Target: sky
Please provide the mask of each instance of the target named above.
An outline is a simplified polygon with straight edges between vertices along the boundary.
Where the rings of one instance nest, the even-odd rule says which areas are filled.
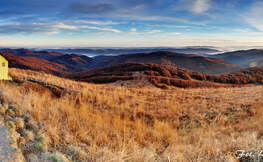
[[[149,47],[164,46],[171,47],[194,46],[263,46],[263,0],[161,0],[68,0],[0,0],[0,47],[106,47]]]

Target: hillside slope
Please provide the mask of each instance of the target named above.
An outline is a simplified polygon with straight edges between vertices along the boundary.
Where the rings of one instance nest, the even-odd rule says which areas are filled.
[[[88,67],[89,67],[93,64],[97,63],[97,61],[84,55],[68,54],[64,54],[66,55],[59,56],[49,60],[51,62],[61,64],[67,66],[69,65],[76,66],[84,68],[86,68],[86,71]]]
[[[0,82],[0,93],[2,93],[1,104],[8,107],[0,113],[6,123],[18,125],[17,119],[22,119],[23,126],[13,128],[12,134],[17,131],[24,140],[13,140],[21,143],[19,147],[26,158],[32,154],[39,154],[39,159],[44,155],[51,161],[60,157],[64,157],[65,161],[143,161],[147,162],[158,161],[176,161],[180,162],[195,161],[237,161],[236,148],[252,149],[256,154],[261,152],[262,147],[255,147],[263,144],[262,132],[263,94],[263,86],[256,86],[237,88],[209,88],[179,89],[171,91],[148,88],[132,88],[90,84],[82,82],[78,82],[35,71],[10,68],[11,76],[19,78],[23,81],[18,83]],[[56,97],[50,92],[51,88],[43,87],[55,85],[61,87],[64,95]],[[244,157],[239,161],[254,161],[255,157]],[[40,81],[42,84],[28,82],[28,80]],[[32,134],[29,140],[27,133]],[[12,116],[6,116],[12,112]]]
[[[51,59],[55,57],[65,55],[62,53],[56,52],[40,51],[33,51],[28,49],[20,48],[22,49],[18,49],[2,48],[4,49],[0,49],[0,52],[4,53],[11,54],[18,56],[27,57],[36,57],[44,59]]]
[[[149,53],[125,54],[120,55],[116,56],[98,56],[91,58],[85,55],[65,54],[57,52],[39,51],[34,51],[27,49],[12,49],[6,48],[4,49],[0,49],[0,52],[11,54],[16,56],[29,57],[35,57],[43,59],[59,64],[66,66],[71,72],[75,72],[84,71],[90,69],[114,65],[122,63],[133,62],[147,63],[151,63],[176,67],[183,68],[190,70],[194,70],[203,73],[218,74],[238,70],[243,68],[220,59],[200,56],[193,54],[183,54],[165,51],[160,51]]]
[[[203,73],[217,74],[229,72],[237,70],[242,69],[242,67],[237,65],[232,64],[220,59],[214,58],[210,58],[196,55],[192,54],[182,54],[170,52],[157,51],[159,52],[148,53],[148,54],[142,53],[144,54],[123,55],[114,57],[110,57],[110,59],[105,61],[100,62],[90,66],[89,69],[114,65],[122,63],[133,62],[148,63],[152,63],[156,64],[176,67],[180,68],[184,68],[188,70],[192,70],[197,71]],[[104,58],[100,57],[100,61]]]
[[[222,59],[231,63],[246,67],[250,67],[251,65],[249,64],[255,62],[255,66],[262,66],[262,64],[257,62],[259,62],[262,61],[263,57],[263,50],[256,49],[252,49],[248,50],[243,50],[231,52],[224,53],[222,54],[212,55],[209,57]]]
[[[10,54],[3,54],[7,59],[11,61],[9,64],[9,67],[14,67],[22,69],[29,69],[37,71],[43,71],[49,73],[51,73],[57,75],[62,75],[74,72],[82,71],[86,69],[84,69],[79,67],[60,65],[62,64],[53,63],[49,61],[40,58],[34,57],[23,57],[17,56]]]
[[[245,69],[229,73],[217,75],[207,74],[202,74],[198,72],[194,71],[190,71],[182,68],[179,68],[154,64],[149,64],[137,63],[125,63],[91,70],[67,75],[66,78],[73,79],[79,81],[91,82],[96,83],[107,83],[114,82],[118,80],[133,80],[139,78],[145,78],[155,85],[161,87],[160,83],[162,84],[175,86],[178,87],[200,87],[203,83],[199,81],[209,81],[209,84],[213,84],[212,82],[225,84],[223,85],[228,86],[231,84],[240,84],[255,83],[259,83],[263,84],[263,67],[260,67]]]

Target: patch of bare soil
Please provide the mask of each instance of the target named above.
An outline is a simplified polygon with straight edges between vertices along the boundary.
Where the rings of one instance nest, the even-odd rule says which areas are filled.
[[[132,73],[132,76],[145,76],[147,75],[143,73],[145,72],[140,71],[136,71]]]

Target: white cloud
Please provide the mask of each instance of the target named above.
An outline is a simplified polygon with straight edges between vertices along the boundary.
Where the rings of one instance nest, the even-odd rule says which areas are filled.
[[[207,11],[211,8],[215,6],[212,4],[212,0],[178,0],[181,2],[175,2],[175,5],[173,6],[174,10],[179,11],[189,11],[193,13],[194,14],[199,14],[206,15],[210,17],[214,18],[214,16],[207,13]]]
[[[244,29],[232,29],[235,31],[244,33],[249,32],[252,30],[250,29],[246,29],[248,28]]]
[[[47,35],[59,34],[59,30],[57,29],[52,30],[44,33]]]
[[[176,32],[175,33],[171,33],[171,34],[176,35],[180,35],[182,33]]]
[[[247,23],[261,31],[263,31],[263,9],[262,11],[263,6],[263,2],[257,2],[259,3],[255,3],[250,9],[250,12],[248,13],[243,17],[244,19]]]
[[[82,26],[77,26],[69,25],[62,23],[52,24],[38,23],[34,23],[32,24],[27,24],[29,25],[21,24],[1,25],[0,26],[0,35],[8,35],[19,34],[28,35],[42,33],[48,35],[55,34],[59,34],[60,31],[64,29],[64,30],[68,30],[84,32],[89,32],[80,29],[91,29],[98,30],[101,32],[110,32],[119,33],[122,31],[115,29],[113,29],[109,27],[104,28],[87,26],[86,25]],[[67,35],[72,35],[77,33],[69,32],[68,31]]]
[[[76,35],[78,33],[67,33],[67,35]]]
[[[84,26],[79,27],[83,29],[85,28],[88,29],[100,30],[103,31],[111,32],[120,33],[121,31],[116,29],[108,28],[102,28],[96,27]]]
[[[154,35],[151,37],[158,38],[163,38],[167,36],[163,35]]]
[[[47,27],[56,28],[62,29],[73,30],[78,30],[78,27],[64,24],[62,23],[57,24],[47,25]]]
[[[177,26],[179,25],[175,26],[175,28],[192,28],[192,26]]]
[[[4,25],[0,25],[0,35],[9,35],[20,34],[25,35],[38,34],[42,33],[48,35],[55,34],[59,34],[60,29],[77,29],[70,26],[66,26],[63,24],[38,24],[35,23],[31,24],[27,24],[29,25],[21,24],[16,24]]]
[[[195,13],[199,14],[203,13],[208,10],[209,10],[211,5],[210,6],[211,1],[209,0],[195,0],[190,10]]]
[[[137,32],[136,33],[137,29],[135,28],[133,28],[129,31],[132,31],[126,34],[129,35],[133,35],[142,34]]]
[[[151,30],[153,31],[149,31],[148,34],[156,33],[163,32],[160,30]]]
[[[98,21],[84,20],[69,20],[66,22],[73,23],[82,24],[86,24],[101,25],[117,25],[121,23],[110,21]]]

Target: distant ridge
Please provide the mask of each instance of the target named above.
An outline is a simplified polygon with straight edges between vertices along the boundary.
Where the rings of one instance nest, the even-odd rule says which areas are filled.
[[[263,50],[259,49],[252,49],[248,50],[242,50],[231,52],[227,52],[222,54],[212,55],[209,57],[222,59],[224,60],[231,63],[246,67],[250,67],[252,62],[253,63],[255,63],[252,65],[257,66],[263,66]]]
[[[166,51],[159,51],[148,53],[126,54],[115,56],[98,56],[91,58],[85,55],[77,54],[65,54],[56,52],[40,51],[34,51],[26,49],[10,49],[6,48],[4,49],[0,49],[0,52],[12,54],[15,56],[24,57],[35,57],[47,60],[44,62],[54,63],[62,65],[66,68],[64,71],[59,68],[57,71],[60,73],[64,73],[66,70],[68,73],[84,71],[91,69],[108,66],[115,65],[122,63],[134,62],[147,63],[151,63],[160,65],[164,65],[174,67],[183,68],[189,70],[197,71],[201,73],[218,74],[229,72],[237,70],[244,68],[243,67],[230,63],[221,59],[201,56],[194,54],[185,54]],[[20,61],[21,66],[24,64]],[[43,60],[38,60],[43,63]],[[23,58],[24,61],[27,58]],[[39,67],[35,69],[41,69]]]
[[[86,68],[86,69],[90,67],[92,65],[96,63],[97,63],[97,61],[84,55],[68,54],[64,54],[66,55],[59,56],[49,60],[51,62],[61,64],[67,66],[69,65],[83,67],[81,68]]]
[[[215,58],[211,58],[202,56],[200,56],[193,54],[182,54],[178,53],[161,51],[157,51],[157,52],[148,53],[134,54],[129,55],[111,56],[98,56],[99,60],[105,60],[89,66],[90,69],[101,67],[114,65],[122,63],[133,62],[148,63],[152,63],[156,64],[176,67],[180,68],[184,68],[188,70],[192,70],[197,71],[203,73],[217,74],[229,72],[237,70],[242,69],[242,67],[237,65],[232,64],[223,60]],[[97,59],[96,57],[93,59]]]
[[[44,59],[50,59],[55,57],[65,55],[62,53],[56,52],[40,51],[33,51],[28,49],[20,48],[22,49],[18,49],[2,48],[4,49],[0,49],[0,52],[4,53],[11,54],[18,56],[27,57],[36,57]]]
[[[93,55],[102,54],[106,55],[109,54],[128,54],[145,53],[149,53],[159,51],[166,51],[182,53],[189,54],[199,54],[201,55],[206,54],[217,53],[221,52],[221,51],[207,47],[200,47],[196,46],[198,47],[189,47],[181,48],[163,47],[143,48],[122,48],[118,49],[108,48],[102,49],[82,48],[70,49],[72,48],[64,49],[46,49],[49,51],[53,51],[57,52],[66,53],[73,54],[71,53],[86,54],[95,54]]]

